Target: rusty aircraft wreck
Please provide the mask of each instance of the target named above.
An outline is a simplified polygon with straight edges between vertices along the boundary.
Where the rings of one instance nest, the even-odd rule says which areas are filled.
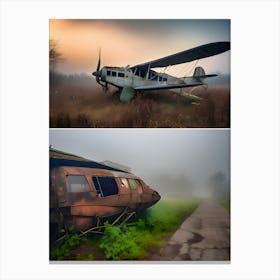
[[[160,200],[160,195],[146,184],[142,179],[129,172],[97,162],[88,160],[51,149],[50,154],[50,232],[51,239],[56,239],[61,231],[73,226],[83,234],[95,229],[105,220],[110,220],[113,224],[120,221],[123,223],[133,217],[137,217],[137,215]]]

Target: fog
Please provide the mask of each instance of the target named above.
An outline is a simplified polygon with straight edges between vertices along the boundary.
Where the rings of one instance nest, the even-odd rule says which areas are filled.
[[[58,43],[58,50],[64,59],[57,66],[57,71],[67,74],[80,73],[82,72],[91,73],[96,69],[98,61],[99,48],[101,48],[101,67],[105,65],[118,66],[135,65],[159,58],[201,45],[213,42],[224,41],[230,41],[230,20],[224,19],[214,19],[206,20],[200,19],[178,20],[96,20],[50,19],[49,24],[50,38]],[[199,61],[199,65],[203,67],[207,73],[219,71],[223,73],[230,73],[230,52],[226,52],[219,55],[203,59]]]
[[[50,144],[53,148],[87,158],[96,161],[112,161],[130,167],[133,173],[141,178],[148,184],[159,192],[162,197],[172,198],[177,197],[212,197],[221,199],[225,199],[229,198],[230,179],[230,130],[194,129],[96,129],[69,129],[65,130],[61,129],[50,129]]]
[[[98,86],[100,89],[100,85],[98,85],[95,79],[96,78],[91,75],[86,74],[88,73],[75,74],[71,75],[66,75],[61,73],[55,72],[50,72],[50,85],[51,87],[56,86],[56,87],[61,86],[91,86],[89,87]],[[219,75],[216,77],[207,78],[202,81],[210,87],[213,86],[224,86],[229,87],[230,85],[230,76],[228,75],[224,75],[220,73],[216,73]]]

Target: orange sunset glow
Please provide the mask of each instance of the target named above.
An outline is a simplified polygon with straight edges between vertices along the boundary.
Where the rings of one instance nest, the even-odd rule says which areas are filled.
[[[228,20],[83,20],[51,19],[49,22],[49,38],[57,43],[58,50],[62,55],[64,59],[56,67],[56,71],[67,74],[80,73],[85,73],[89,74],[96,69],[98,58],[99,47],[101,50],[101,67],[106,65],[115,66],[122,66],[133,65],[155,59],[203,44],[218,41],[230,41],[230,29]],[[208,71],[216,71],[229,73],[229,53],[225,53],[218,56],[201,60],[200,64]]]

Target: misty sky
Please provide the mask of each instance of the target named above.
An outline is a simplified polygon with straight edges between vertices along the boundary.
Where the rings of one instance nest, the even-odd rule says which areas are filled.
[[[93,130],[81,129],[70,129],[62,130],[50,129],[50,144],[53,148],[67,152],[97,161],[103,161],[107,160],[119,163],[132,168],[132,172],[138,176],[142,177],[144,181],[159,191],[163,196],[169,192],[181,195],[208,195],[207,184],[209,177],[218,172],[223,174],[229,183],[230,171],[230,130],[173,129],[169,130],[161,129],[139,129],[135,130],[127,129],[97,129]]]
[[[64,61],[57,65],[56,70],[67,74],[80,73],[85,73],[90,74],[96,69],[98,58],[98,51],[101,47],[101,66],[132,66],[204,44],[219,41],[230,41],[230,20],[65,20],[53,19],[49,21],[50,32],[49,37],[58,43],[58,49],[64,57]],[[230,73],[230,50],[222,54],[200,60],[198,65],[203,66],[207,73]],[[168,69],[168,73],[180,76],[189,75],[191,70],[194,68],[195,62],[191,62],[172,69]]]

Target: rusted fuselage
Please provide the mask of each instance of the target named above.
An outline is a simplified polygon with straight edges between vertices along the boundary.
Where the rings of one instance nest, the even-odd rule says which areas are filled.
[[[160,195],[154,190],[147,186],[142,179],[132,174],[118,171],[95,168],[67,166],[59,166],[51,169],[50,174],[50,223],[58,229],[68,227],[73,224],[77,230],[85,230],[95,226],[98,218],[108,218],[120,214],[124,211],[138,213],[151,206],[160,200]]]

